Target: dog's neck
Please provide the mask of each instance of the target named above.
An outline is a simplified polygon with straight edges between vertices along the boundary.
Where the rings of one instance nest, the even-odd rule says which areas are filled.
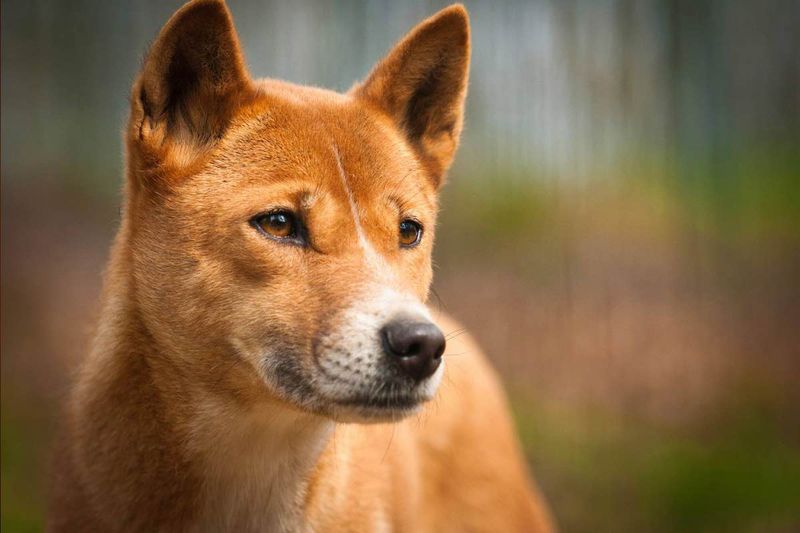
[[[309,480],[334,428],[334,422],[314,415],[297,411],[264,394],[254,395],[245,393],[243,398],[232,400],[230,390],[217,391],[193,384],[180,391],[183,412],[180,416],[184,450],[188,460],[196,466],[202,480],[196,529],[207,531],[306,531],[304,507]]]
[[[196,433],[188,444],[191,454],[202,459],[205,479],[202,501],[204,509],[199,516],[201,528],[216,531],[301,531],[306,529],[303,510],[308,481],[333,429],[333,422],[309,415],[295,412],[281,406],[261,404],[244,410],[228,408],[215,403],[213,398],[200,408],[202,412],[195,427]]]
[[[109,354],[109,368],[122,368],[124,357],[143,357],[150,376],[146,381],[152,385],[154,393],[169,410],[165,422],[176,427],[165,428],[179,435],[182,449],[177,452],[194,466],[199,476],[200,491],[196,500],[196,529],[203,531],[302,531],[306,529],[303,510],[309,480],[336,424],[330,420],[294,409],[271,397],[260,378],[241,361],[216,366],[217,375],[188,375],[173,363],[174,359],[148,333],[136,310],[130,307],[131,298],[119,298],[109,294],[106,298],[101,328],[105,329],[105,341],[95,346],[96,352]]]
[[[262,382],[246,364],[239,364],[236,371],[226,364],[227,373],[218,380],[196,379],[191,376],[176,376],[156,364],[152,366],[159,382],[167,374],[169,380],[184,379],[184,384],[169,404],[181,404],[180,433],[184,435],[183,445],[189,461],[197,466],[202,478],[202,488],[199,500],[198,529],[208,531],[302,531],[306,529],[303,510],[308,483],[315,466],[334,428],[334,421],[299,411],[270,396]]]

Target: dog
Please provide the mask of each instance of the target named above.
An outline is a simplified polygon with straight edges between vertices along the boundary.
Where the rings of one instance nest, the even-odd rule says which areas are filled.
[[[460,139],[469,68],[470,32],[466,8],[454,4],[422,22],[400,41],[363,81],[344,94],[272,80],[254,80],[248,75],[230,13],[222,0],[193,0],[174,14],[152,45],[132,89],[126,144],[126,177],[121,222],[106,271],[98,328],[68,401],[55,453],[47,527],[49,531],[551,531],[553,527],[544,501],[528,473],[498,379],[469,335],[445,341],[460,326],[425,305],[431,282],[437,198]]]

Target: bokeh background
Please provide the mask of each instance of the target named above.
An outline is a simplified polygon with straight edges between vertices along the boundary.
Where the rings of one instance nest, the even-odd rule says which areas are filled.
[[[462,148],[444,194],[433,302],[463,321],[486,348],[506,381],[527,455],[564,531],[800,531],[800,3],[790,0],[539,0],[467,3],[472,16],[474,48],[467,121]],[[180,2],[7,0],[2,5],[2,527],[3,531],[34,531],[42,528],[46,453],[70,376],[87,346],[109,243],[118,223],[122,169],[121,128],[126,116],[128,91],[147,45]],[[443,5],[438,2],[366,0],[321,3],[260,0],[230,2],[253,74],[346,90],[411,26]]]

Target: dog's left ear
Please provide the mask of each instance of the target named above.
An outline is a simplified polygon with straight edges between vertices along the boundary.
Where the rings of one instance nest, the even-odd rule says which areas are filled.
[[[454,156],[462,128],[464,103],[467,89],[470,49],[469,18],[466,10],[460,3],[444,9],[421,23],[402,39],[374,69],[365,82],[353,88],[353,95],[377,106],[390,116],[403,132],[438,186],[442,184],[446,172]]]

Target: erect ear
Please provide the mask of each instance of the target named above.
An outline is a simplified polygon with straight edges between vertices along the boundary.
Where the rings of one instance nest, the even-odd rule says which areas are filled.
[[[142,70],[133,90],[130,125],[131,135],[152,150],[180,152],[185,156],[212,143],[223,135],[238,105],[250,86],[250,79],[245,67],[231,16],[223,0],[192,0],[176,12],[161,31],[146,57]]]
[[[463,124],[463,110],[467,87],[470,50],[469,21],[466,9],[459,3],[442,10],[418,25],[398,43],[374,69],[365,82],[353,88],[354,95],[379,106],[388,114],[402,130],[439,186],[454,156]]]

